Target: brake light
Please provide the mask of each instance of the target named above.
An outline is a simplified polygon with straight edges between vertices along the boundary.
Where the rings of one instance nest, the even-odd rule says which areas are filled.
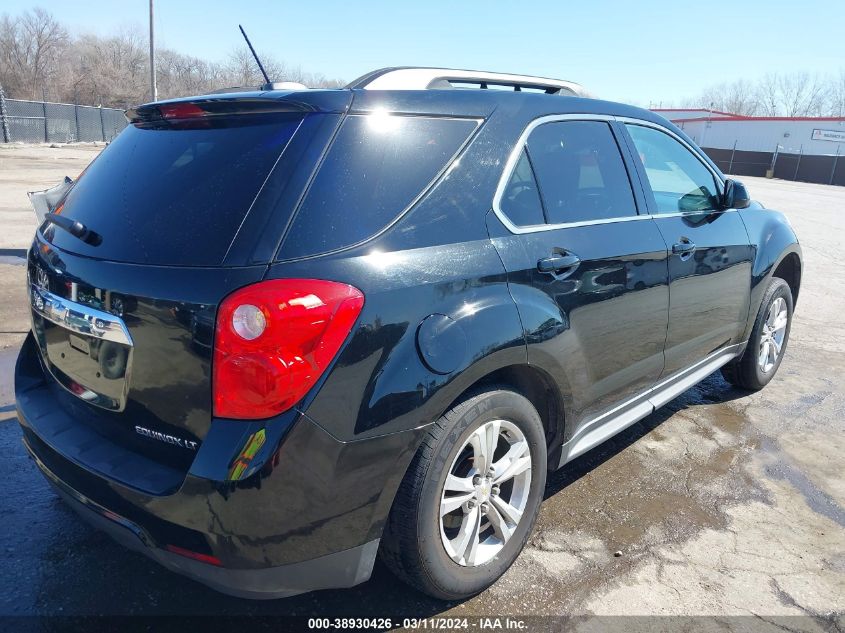
[[[167,104],[158,107],[162,117],[167,120],[195,118],[206,116],[206,111],[195,104],[186,102],[179,103]]]
[[[258,419],[270,417],[290,409],[313,387],[335,357],[351,330],[364,304],[364,296],[357,288],[337,282],[306,279],[281,279],[261,282],[237,290],[224,299],[218,310],[214,343],[213,382],[214,416],[241,419]]]

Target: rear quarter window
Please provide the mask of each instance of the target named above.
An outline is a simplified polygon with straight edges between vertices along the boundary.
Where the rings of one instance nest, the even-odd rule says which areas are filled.
[[[518,226],[527,226],[543,224],[545,220],[544,213],[537,184],[526,149],[523,148],[518,161],[504,191],[500,204],[501,209],[512,223]]]
[[[333,251],[368,239],[396,220],[433,182],[451,162],[478,125],[477,120],[373,114],[347,116],[297,212],[279,253],[279,259],[291,259]]]

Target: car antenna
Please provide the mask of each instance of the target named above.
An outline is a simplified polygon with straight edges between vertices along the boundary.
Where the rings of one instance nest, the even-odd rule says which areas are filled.
[[[262,87],[263,90],[271,90],[273,86],[263,65],[259,57],[253,47],[243,27],[239,24],[239,28],[248,46],[250,51],[254,58],[265,80],[265,84]]]

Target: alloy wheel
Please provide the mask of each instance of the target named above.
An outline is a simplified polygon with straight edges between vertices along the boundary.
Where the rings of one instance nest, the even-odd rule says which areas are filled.
[[[781,297],[776,297],[770,306],[763,324],[758,353],[758,365],[764,373],[770,372],[774,367],[781,352],[788,322],[787,302]]]
[[[521,521],[527,505],[530,490],[532,462],[529,445],[524,435],[516,425],[506,420],[494,420],[485,423],[473,432],[460,448],[450,468],[441,494],[440,513],[440,532],[443,545],[450,558],[459,565],[470,567],[481,565],[493,558],[503,549]]]

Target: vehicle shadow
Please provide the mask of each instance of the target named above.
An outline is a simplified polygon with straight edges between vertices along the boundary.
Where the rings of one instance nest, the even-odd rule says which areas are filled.
[[[56,498],[49,505],[49,523],[42,522],[43,530],[55,530],[33,564],[40,566],[35,593],[34,614],[90,617],[131,615],[184,617],[202,616],[222,619],[250,617],[250,630],[276,630],[284,617],[389,617],[396,621],[404,617],[423,618],[437,615],[460,603],[435,600],[420,594],[395,578],[383,564],[377,562],[370,582],[350,589],[320,591],[281,600],[253,601],[225,596],[161,568],[141,555],[125,550],[83,523]],[[714,402],[725,402],[744,396],[745,392],[732,388],[717,373],[616,437],[575,460],[549,477],[545,499],[555,495],[653,430],[679,410]]]

